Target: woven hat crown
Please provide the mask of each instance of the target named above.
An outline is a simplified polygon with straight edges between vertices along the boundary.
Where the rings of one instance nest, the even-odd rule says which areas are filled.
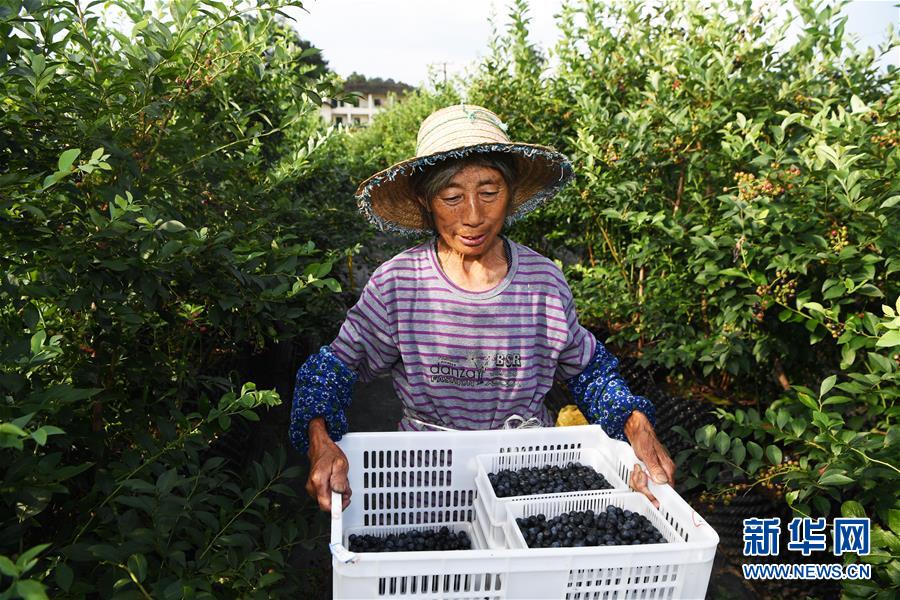
[[[459,148],[479,144],[509,144],[510,141],[506,133],[506,126],[497,115],[485,108],[473,105],[455,105],[437,111],[428,116],[420,126],[417,138],[416,156],[426,156]]]

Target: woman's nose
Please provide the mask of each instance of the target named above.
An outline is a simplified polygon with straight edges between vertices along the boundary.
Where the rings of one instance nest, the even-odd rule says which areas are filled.
[[[483,221],[484,210],[476,196],[472,196],[466,199],[466,209],[463,216],[464,224],[468,226],[475,226],[480,225]]]

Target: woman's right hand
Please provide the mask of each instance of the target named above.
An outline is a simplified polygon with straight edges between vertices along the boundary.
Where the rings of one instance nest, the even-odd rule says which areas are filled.
[[[345,454],[330,438],[323,418],[319,417],[311,421],[309,427],[309,437],[310,443],[308,455],[310,462],[310,468],[306,486],[306,490],[310,496],[316,499],[322,511],[331,512],[331,495],[333,491],[342,494],[342,510],[346,508],[350,502],[351,491],[349,486],[348,475],[349,464]]]

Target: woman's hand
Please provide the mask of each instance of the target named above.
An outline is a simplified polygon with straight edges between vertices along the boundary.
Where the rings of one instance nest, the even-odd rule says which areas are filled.
[[[309,427],[309,435],[310,443],[308,455],[310,462],[310,469],[308,479],[306,483],[306,490],[310,496],[316,499],[322,511],[331,512],[331,495],[332,491],[342,494],[342,510],[349,506],[351,493],[347,476],[349,467],[348,461],[345,454],[330,438],[323,418],[319,417],[311,421]]]
[[[638,459],[646,463],[650,475],[655,483],[674,485],[675,465],[664,446],[659,441],[647,417],[642,412],[634,411],[625,423],[624,431]],[[635,490],[645,494],[655,507],[659,508],[659,502],[650,491],[647,482],[647,475],[639,464],[635,464],[629,484]]]

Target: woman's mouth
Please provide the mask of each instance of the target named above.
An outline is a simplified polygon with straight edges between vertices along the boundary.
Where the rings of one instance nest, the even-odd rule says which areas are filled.
[[[461,234],[460,238],[465,245],[470,246],[477,246],[481,244],[486,239],[486,234],[476,237],[462,236]]]

